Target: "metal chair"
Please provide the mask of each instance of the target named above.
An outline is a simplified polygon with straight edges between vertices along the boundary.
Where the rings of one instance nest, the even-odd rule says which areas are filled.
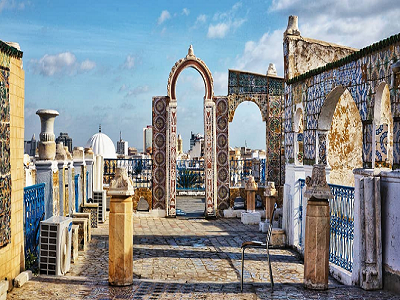
[[[249,247],[257,248],[261,248],[265,247],[267,251],[267,257],[268,261],[270,278],[271,282],[271,287],[272,289],[274,285],[273,278],[271,264],[269,254],[269,245],[272,232],[272,225],[274,218],[275,212],[277,208],[277,204],[275,203],[267,232],[266,243],[265,243],[258,241],[249,241],[242,243],[241,247],[242,251],[242,259],[241,270],[242,268],[241,277],[241,293],[243,290],[243,285],[244,263],[244,257],[245,249]]]

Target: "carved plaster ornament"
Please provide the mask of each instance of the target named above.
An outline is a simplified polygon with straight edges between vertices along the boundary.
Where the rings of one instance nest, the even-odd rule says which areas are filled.
[[[321,164],[314,164],[312,172],[312,177],[307,176],[306,181],[306,190],[304,196],[312,200],[313,198],[318,199],[329,199],[333,198],[330,188],[326,181],[325,165]]]
[[[194,57],[195,56],[194,53],[193,47],[191,44],[188,50],[188,53],[186,57]]]
[[[68,146],[64,146],[64,149],[68,160],[72,160],[72,156],[68,149]]]
[[[270,75],[277,76],[277,71],[275,65],[272,63],[270,63],[267,71],[267,75]]]
[[[247,180],[245,186],[245,190],[257,190],[258,188],[257,183],[255,181],[254,177],[251,175],[250,175]]]
[[[59,161],[65,160],[67,159],[67,155],[65,151],[65,149],[62,142],[57,144],[56,145],[56,152],[55,159],[57,160],[61,160]]]
[[[275,183],[273,182],[268,182],[268,183],[265,189],[264,196],[271,197],[275,197],[277,196],[277,192],[275,188]]]
[[[121,167],[117,167],[114,179],[111,181],[110,186],[110,190],[133,190],[133,184],[132,180],[128,175],[126,168]]]

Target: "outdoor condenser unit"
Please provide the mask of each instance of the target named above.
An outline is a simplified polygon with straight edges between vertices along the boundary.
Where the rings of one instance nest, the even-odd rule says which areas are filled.
[[[51,275],[65,275],[70,269],[71,251],[72,229],[72,218],[59,216],[54,216],[46,220],[40,222],[40,247],[39,264],[40,274]]]
[[[98,203],[98,221],[104,223],[106,220],[106,191],[93,191],[93,201],[94,203]]]

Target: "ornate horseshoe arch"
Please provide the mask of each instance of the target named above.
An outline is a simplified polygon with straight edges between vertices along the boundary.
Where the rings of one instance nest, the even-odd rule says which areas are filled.
[[[180,73],[186,68],[191,67],[197,70],[202,77],[205,85],[204,110],[204,124],[205,146],[204,156],[205,164],[205,187],[206,209],[206,216],[216,216],[217,200],[216,194],[217,186],[216,168],[216,127],[215,129],[216,117],[215,104],[213,101],[213,79],[210,71],[204,62],[195,56],[191,45],[186,57],[176,62],[169,75],[167,89],[168,97],[153,97],[153,208],[157,208],[166,209],[166,216],[176,216],[176,162],[177,128],[177,105],[175,89],[177,80]]]

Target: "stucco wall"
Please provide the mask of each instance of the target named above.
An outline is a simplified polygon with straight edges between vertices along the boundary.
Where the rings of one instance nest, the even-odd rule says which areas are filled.
[[[285,79],[290,79],[305,73],[310,70],[326,65],[326,64],[340,59],[358,50],[357,49],[317,40],[295,35],[288,35],[284,41],[284,52],[285,74]]]
[[[10,281],[16,277],[24,268],[24,244],[23,221],[23,199],[24,177],[23,161],[24,149],[24,79],[25,75],[22,66],[22,60],[10,57],[10,64],[9,90],[10,106],[10,151],[11,173],[12,184],[11,195],[11,243],[0,249],[0,281],[6,278]]]
[[[347,186],[354,186],[354,180],[353,169],[358,168],[362,168],[362,125],[359,113],[351,94],[346,90],[339,99],[334,112],[331,125],[331,128],[328,134],[328,163],[332,169],[329,178],[330,183]]]

